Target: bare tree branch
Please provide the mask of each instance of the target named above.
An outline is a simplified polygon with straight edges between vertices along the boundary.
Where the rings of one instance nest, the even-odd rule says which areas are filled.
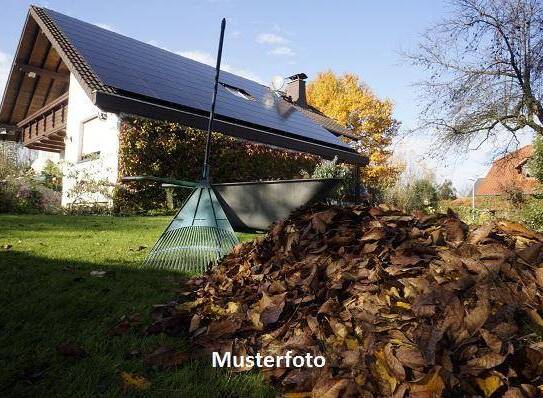
[[[539,0],[452,0],[453,12],[450,16],[424,33],[416,51],[405,55],[414,64],[425,68],[428,72],[428,78],[418,83],[422,93],[424,106],[421,112],[421,128],[431,128],[437,133],[441,143],[457,146],[464,144],[466,148],[472,143],[477,143],[475,148],[507,131],[512,137],[507,146],[518,141],[517,133],[528,127],[543,136],[543,2]]]

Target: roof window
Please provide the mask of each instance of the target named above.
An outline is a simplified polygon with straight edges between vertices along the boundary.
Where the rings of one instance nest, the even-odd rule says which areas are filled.
[[[224,83],[219,83],[228,91],[232,94],[247,100],[252,100],[256,99],[253,96],[243,89]]]

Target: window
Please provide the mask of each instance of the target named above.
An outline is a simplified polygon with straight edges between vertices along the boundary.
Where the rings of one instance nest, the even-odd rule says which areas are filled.
[[[529,178],[534,176],[531,175],[529,164],[529,163],[530,162],[526,161],[525,162],[521,167],[521,171],[522,175]]]
[[[254,100],[253,96],[243,89],[233,86],[221,82],[220,84],[229,92],[232,94],[245,99],[248,100]]]
[[[97,117],[93,117],[83,122],[81,128],[81,137],[80,160],[82,161],[98,159],[100,156],[100,150],[105,140],[105,135],[106,131],[104,121]]]

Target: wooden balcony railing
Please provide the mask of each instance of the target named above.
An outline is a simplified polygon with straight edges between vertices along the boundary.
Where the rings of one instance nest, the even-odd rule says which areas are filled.
[[[68,104],[68,93],[66,93],[56,99],[23,120],[16,125],[20,130],[20,137],[24,145],[29,148],[52,152],[60,152],[64,150],[64,138],[66,134],[66,127]]]

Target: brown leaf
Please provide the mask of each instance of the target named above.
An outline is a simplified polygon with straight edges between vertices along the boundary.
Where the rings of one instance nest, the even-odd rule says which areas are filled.
[[[61,355],[67,357],[75,359],[80,359],[84,358],[88,356],[87,352],[79,345],[75,343],[71,342],[65,342],[56,347],[56,351]]]
[[[488,331],[484,329],[481,329],[480,332],[484,340],[487,345],[493,352],[500,353],[502,348],[502,342],[499,338]]]
[[[415,398],[421,398],[440,397],[445,389],[445,384],[440,374],[440,368],[435,366],[429,373],[419,380],[415,382],[411,383],[409,388],[410,394],[409,396]]]
[[[384,351],[384,357],[386,361],[388,367],[396,378],[396,379],[400,381],[404,381],[406,376],[404,368],[399,360],[394,355],[392,351],[392,344],[385,344]]]
[[[379,387],[380,393],[386,396],[391,396],[394,392],[398,384],[397,380],[388,366],[386,356],[385,358],[384,350],[380,350],[375,353],[375,361],[372,367],[373,374]]]
[[[484,325],[490,314],[490,309],[489,311],[488,304],[484,301],[479,301],[476,307],[465,316],[464,321],[467,328],[470,333],[474,333],[478,330]]]
[[[342,392],[346,389],[349,384],[349,380],[345,379],[320,379],[314,387],[312,391],[315,397],[324,398],[337,398],[341,397]]]
[[[425,366],[426,362],[423,357],[420,351],[414,347],[404,346],[400,346],[396,352],[396,356],[403,365],[413,369],[421,368]]]
[[[536,265],[543,263],[543,241],[538,243],[534,244],[523,249],[517,252],[517,255],[529,264]]]
[[[151,353],[144,355],[143,361],[145,365],[150,366],[157,366],[163,368],[171,368],[176,367],[188,359],[188,355],[182,352],[178,352],[174,349],[170,347],[162,346],[156,349]]]
[[[494,368],[499,365],[502,364],[505,359],[505,356],[494,352],[491,352],[479,357],[477,357],[472,359],[467,362],[468,365],[474,368],[485,369],[489,369]]]
[[[462,242],[465,238],[468,229],[467,225],[460,220],[456,218],[449,218],[444,221],[444,226],[446,233],[446,240],[450,242],[458,244]]]

